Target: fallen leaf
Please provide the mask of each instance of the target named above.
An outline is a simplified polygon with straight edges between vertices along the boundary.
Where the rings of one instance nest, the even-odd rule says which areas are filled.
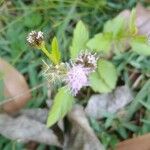
[[[7,100],[0,103],[0,108],[4,111],[9,113],[18,111],[20,109],[25,106],[26,102],[30,100],[31,96],[28,85],[27,84],[24,77],[13,67],[5,61],[4,60],[0,58],[0,71],[3,75],[4,87],[4,96],[5,96]]]
[[[96,136],[94,132],[90,126],[87,119],[84,111],[82,107],[78,105],[77,104],[69,114],[68,113],[68,118],[71,125],[72,126],[70,131],[66,136],[65,144],[64,146],[64,150],[104,150],[104,148]]]
[[[131,139],[129,139],[119,143],[117,146],[116,150],[150,150],[150,134],[146,134],[146,135],[141,136]]]
[[[88,102],[87,107],[86,105],[85,111],[88,116],[93,117],[97,119],[99,119],[103,117],[105,112],[110,113],[115,113],[126,106],[127,104],[131,102],[133,98],[130,89],[126,86],[122,86],[117,88],[116,89],[114,92],[106,94],[102,94],[92,95]]]
[[[33,109],[24,109],[19,112],[20,115],[23,115],[31,119],[33,119],[42,123],[46,123],[47,118],[48,114],[48,110],[47,109],[35,108]]]
[[[148,8],[143,7],[139,2],[136,7],[136,24],[138,28],[138,33],[141,34],[147,35],[150,34],[150,9]],[[131,11],[127,10],[123,10],[119,15],[125,18],[125,20],[128,20],[125,22],[129,22],[129,18],[130,18]]]
[[[43,123],[44,121],[45,123],[48,112],[49,111],[45,109],[43,110],[35,109],[37,110],[31,109],[33,110],[26,110],[22,111],[20,115],[15,117],[12,117],[6,114],[0,114],[0,134],[1,134],[7,138],[12,139],[10,140],[15,140],[23,142],[36,141],[34,142],[42,143],[50,145],[54,145],[60,147],[61,147],[61,145],[57,137],[54,133],[53,130],[47,128],[45,124]],[[44,120],[41,119],[44,117]]]
[[[148,9],[144,8],[140,3],[136,6],[137,17],[136,22],[137,26],[139,29],[139,34],[143,34],[147,35],[150,34],[150,9],[146,8]]]

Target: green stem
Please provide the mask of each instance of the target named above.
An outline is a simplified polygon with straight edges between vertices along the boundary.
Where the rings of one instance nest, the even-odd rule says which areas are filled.
[[[43,43],[40,48],[45,55],[56,65],[56,63],[51,55],[46,48],[44,43]]]

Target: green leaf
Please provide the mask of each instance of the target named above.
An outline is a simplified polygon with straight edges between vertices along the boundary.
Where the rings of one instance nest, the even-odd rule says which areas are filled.
[[[150,45],[149,45],[147,40],[146,37],[139,36],[131,40],[131,46],[133,51],[137,52],[137,53],[142,55],[149,56],[150,54]]]
[[[110,62],[106,60],[102,59],[98,61],[98,71],[101,77],[110,89],[114,89],[116,85],[117,79],[117,72],[115,66]]]
[[[103,32],[106,33],[112,33],[113,40],[114,39],[121,37],[121,35],[125,33],[126,31],[125,32],[125,27],[124,18],[119,16],[115,18],[106,22],[104,26]]]
[[[117,128],[117,131],[123,139],[127,139],[128,138],[128,134],[126,129],[123,127],[121,126]]]
[[[112,39],[112,34],[108,33],[104,34],[100,33],[98,34],[96,34],[93,38],[88,41],[87,46],[89,48],[94,50],[99,51],[106,53],[108,53],[111,47]]]
[[[105,123],[104,125],[106,130],[107,128],[108,130],[109,126],[110,128],[113,123],[114,117],[112,116],[110,117],[108,117],[105,122]]]
[[[50,53],[53,63],[55,64],[59,64],[61,60],[61,54],[59,50],[58,42],[56,37],[54,37],[51,44],[51,50],[52,48],[51,53],[51,55]]]
[[[95,92],[106,93],[110,92],[115,88],[117,80],[117,72],[115,66],[110,62],[102,59],[98,61],[98,68],[97,72],[92,73],[89,77],[90,85],[91,87]]]
[[[110,89],[105,82],[103,80],[98,73],[99,72],[93,72],[95,73],[91,73],[90,77],[89,75],[90,87],[96,92],[103,93],[107,93],[111,91],[111,87]]]
[[[63,87],[61,88],[60,88],[54,99],[54,102],[51,109],[50,110],[49,114],[48,115],[47,123],[47,127],[51,127],[53,125],[58,121],[64,117],[71,109],[74,101],[74,99],[69,90],[69,89],[66,88],[68,87]]]
[[[80,52],[86,48],[86,44],[89,38],[89,34],[88,30],[82,21],[79,21],[76,26],[74,30],[72,42],[71,49],[70,47],[71,53],[71,58],[73,59],[77,57],[79,53]]]
[[[139,127],[136,125],[130,122],[124,122],[122,126],[129,130],[133,132],[135,132],[139,131]]]
[[[136,34],[138,29],[137,30],[136,21],[136,10],[134,9],[132,9],[130,18],[129,23],[129,28],[130,34],[135,35]]]

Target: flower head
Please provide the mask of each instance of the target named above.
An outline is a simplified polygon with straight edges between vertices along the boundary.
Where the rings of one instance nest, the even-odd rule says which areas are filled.
[[[87,86],[88,84],[87,72],[86,68],[85,68],[81,65],[73,65],[72,69],[71,67],[67,74],[66,78],[66,82],[71,91],[73,95],[76,95],[82,87]]]
[[[41,45],[44,39],[43,32],[39,31],[38,32],[34,31],[32,31],[28,34],[27,39],[28,43],[31,45],[36,47]]]
[[[75,61],[76,64],[80,64],[81,65],[89,70],[89,72],[93,72],[95,70],[97,66],[97,62],[98,58],[96,55],[97,54],[93,54],[90,52],[86,52],[79,54],[79,55]]]
[[[44,64],[43,75],[45,76],[50,83],[55,84],[55,85],[59,83],[64,82],[68,68],[68,67],[67,63],[61,63],[57,65],[49,65],[45,62],[43,60]]]

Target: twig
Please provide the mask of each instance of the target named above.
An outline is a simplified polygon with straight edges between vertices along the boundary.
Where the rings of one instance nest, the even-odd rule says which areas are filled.
[[[32,92],[44,86],[44,84],[45,86],[47,82],[43,82],[45,83],[42,83],[34,87],[29,90],[22,93],[20,93],[17,95],[13,97],[3,100],[0,104],[0,106],[8,102],[10,102],[14,100],[15,99],[27,94],[27,93]]]

